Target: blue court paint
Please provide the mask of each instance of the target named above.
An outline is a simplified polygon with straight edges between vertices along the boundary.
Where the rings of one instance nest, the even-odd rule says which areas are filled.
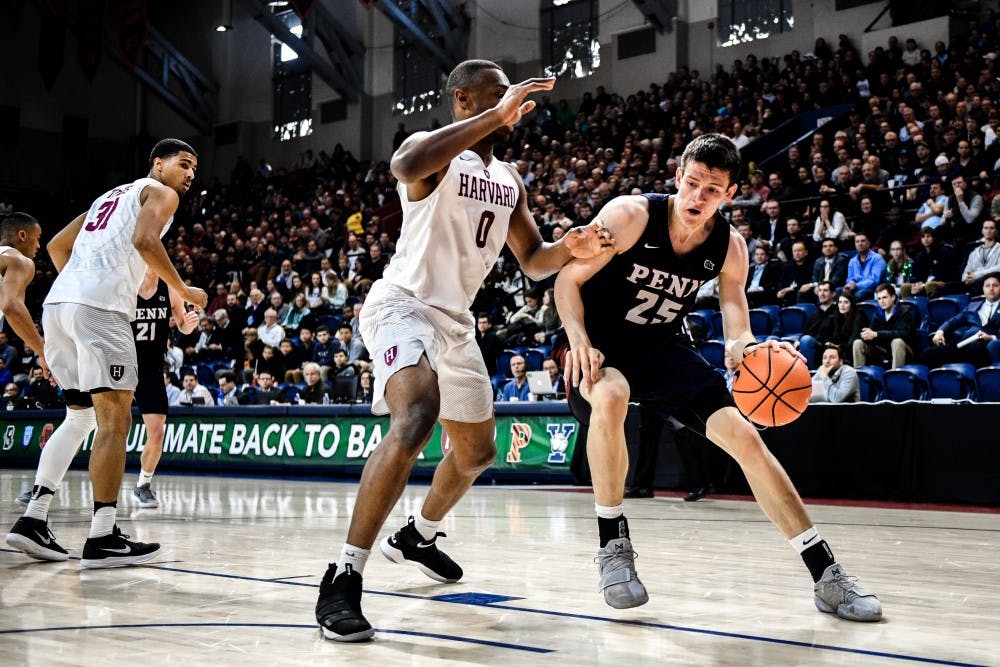
[[[426,599],[437,601],[471,605],[478,606],[489,606],[501,602],[505,602],[525,599],[521,597],[514,597],[481,593],[473,593],[462,593],[433,596]]]

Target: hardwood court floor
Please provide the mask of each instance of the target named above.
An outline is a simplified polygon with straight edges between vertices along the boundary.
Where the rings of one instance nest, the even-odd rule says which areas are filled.
[[[465,569],[465,579],[454,585],[435,584],[414,568],[394,565],[374,553],[365,572],[365,612],[378,631],[374,643],[347,645],[322,640],[312,618],[318,583],[327,561],[340,553],[357,484],[273,479],[159,475],[153,482],[163,504],[159,510],[137,510],[129,489],[123,490],[119,524],[135,538],[162,541],[165,551],[158,562],[128,569],[81,570],[77,560],[42,564],[5,547],[0,550],[0,665],[292,665],[315,664],[370,665],[816,665],[1000,665],[1000,513],[812,505],[809,510],[842,563],[882,598],[886,620],[877,624],[852,624],[815,610],[809,577],[799,558],[751,501],[710,499],[687,505],[674,496],[626,502],[640,573],[652,597],[646,606],[621,612],[606,606],[596,590],[596,525],[591,494],[548,487],[475,487],[445,522],[443,546]],[[78,558],[89,523],[90,487],[85,474],[72,471],[53,505],[52,526],[58,539]],[[21,511],[12,499],[32,482],[29,471],[0,471],[0,518],[4,535]],[[395,529],[417,506],[427,487],[410,486],[384,532]]]

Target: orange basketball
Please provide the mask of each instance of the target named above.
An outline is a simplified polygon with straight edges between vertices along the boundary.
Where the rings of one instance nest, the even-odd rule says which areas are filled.
[[[736,405],[745,416],[756,424],[769,427],[785,425],[795,420],[807,407],[812,391],[812,379],[806,364],[800,357],[780,348],[765,347],[756,349],[746,356],[737,369],[733,383],[732,393]]]

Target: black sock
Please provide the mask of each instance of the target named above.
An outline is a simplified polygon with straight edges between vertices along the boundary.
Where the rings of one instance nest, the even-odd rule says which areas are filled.
[[[598,517],[600,541],[600,547],[604,548],[609,541],[617,539],[629,537],[628,523],[626,518],[623,515],[612,519]]]
[[[112,507],[117,508],[117,501],[109,502],[94,501],[93,505],[95,514],[100,509],[104,507]]]
[[[825,570],[836,562],[830,548],[824,540],[820,540],[817,544],[811,546],[801,553],[801,557],[812,575],[814,582],[818,582],[822,577]]]
[[[44,495],[54,495],[54,490],[48,488],[40,485],[35,485],[32,490],[32,499],[40,497]]]

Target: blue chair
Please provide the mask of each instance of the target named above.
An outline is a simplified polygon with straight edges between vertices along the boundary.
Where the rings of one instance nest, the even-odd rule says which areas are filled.
[[[695,315],[702,318],[705,323],[705,331],[704,338],[708,339],[721,337],[721,329],[717,332],[713,326],[713,317],[716,312],[719,312],[709,309],[701,309],[690,312],[690,315]]]
[[[299,387],[293,383],[288,383],[280,387],[281,392],[287,401],[294,404],[297,401],[299,392]]]
[[[808,314],[806,310],[799,306],[789,306],[781,309],[779,315],[780,325],[783,336],[788,336],[794,334],[800,334],[803,332],[805,323],[808,318]]]
[[[498,355],[496,373],[507,378],[513,377],[510,367],[510,360],[515,354],[519,354],[513,349],[505,349]]]
[[[858,302],[856,305],[859,311],[863,313],[868,323],[873,318],[879,307],[877,302],[873,300],[868,300],[866,301]]]
[[[751,331],[755,337],[766,336],[771,334],[774,326],[770,312],[763,307],[749,310],[749,314]]]
[[[801,308],[806,311],[807,316],[813,314],[817,309],[817,305],[812,303],[806,302],[796,303],[796,307]]]
[[[548,358],[551,356],[552,346],[550,345],[539,345],[531,349],[539,351],[543,356],[544,358]]]
[[[1000,402],[1000,366],[992,366],[981,368],[976,371],[977,391],[977,400],[981,402]]]
[[[947,320],[960,312],[964,306],[961,300],[955,296],[944,296],[932,299],[928,303],[928,317],[930,330],[934,330]]]
[[[751,327],[755,335],[767,335],[779,332],[780,322],[780,313],[781,307],[776,305],[761,305],[751,311]],[[753,329],[753,310],[760,310],[766,312],[769,317],[769,330],[759,333]]]
[[[721,342],[723,335],[723,323],[721,311],[714,311],[711,316],[711,321],[713,333],[712,339],[720,340]]]
[[[535,348],[531,348],[526,350],[523,354],[526,364],[526,371],[537,371],[542,369],[542,364],[545,358],[541,351]]]
[[[707,340],[713,337],[712,332],[711,320],[700,311],[692,311],[687,316],[688,322],[690,327],[700,330],[702,339]]]
[[[884,381],[885,371],[882,367],[876,366],[860,366],[855,369],[858,376],[861,396],[861,401],[866,402],[877,402],[882,400],[884,392]]]
[[[931,397],[937,399],[951,399],[958,400],[971,399],[975,398],[976,382],[976,369],[972,364],[964,363],[950,363],[930,371],[929,378]]]
[[[210,389],[217,386],[217,381],[211,366],[206,364],[199,364],[196,368],[196,375],[198,383]]]
[[[910,400],[926,400],[929,394],[929,380],[927,367],[919,364],[908,364],[886,372],[884,376],[884,400],[899,402]]]
[[[920,314],[920,318],[918,324],[926,323],[928,321],[929,313],[928,300],[926,296],[921,296],[912,296],[902,300],[903,303],[909,303],[916,307]]]
[[[701,354],[710,365],[718,369],[725,367],[725,346],[722,341],[710,340],[704,342],[701,347]]]

